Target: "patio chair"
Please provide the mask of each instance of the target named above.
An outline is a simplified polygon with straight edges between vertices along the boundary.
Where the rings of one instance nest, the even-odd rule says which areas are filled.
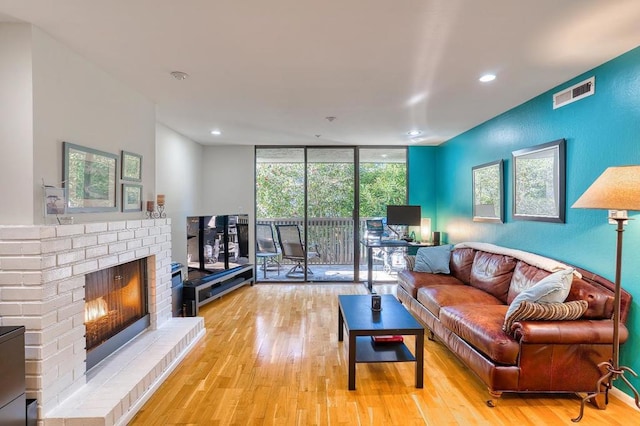
[[[263,276],[266,280],[266,276],[269,265],[276,265],[279,276],[281,266],[277,259],[281,255],[281,251],[276,243],[272,226],[269,224],[256,224],[256,242],[257,248],[256,253],[256,257],[262,259]]]
[[[286,274],[287,277],[299,276],[299,274],[304,274],[303,262],[306,260],[319,257],[318,251],[311,251],[307,252],[301,238],[300,227],[294,224],[292,225],[276,225],[278,237],[282,250],[282,255],[283,259],[293,260],[295,264]],[[307,267],[306,273],[313,276],[313,271]]]
[[[237,243],[235,248],[235,252],[236,262],[238,262],[242,258],[249,258],[249,225],[244,223],[236,224],[237,236]]]

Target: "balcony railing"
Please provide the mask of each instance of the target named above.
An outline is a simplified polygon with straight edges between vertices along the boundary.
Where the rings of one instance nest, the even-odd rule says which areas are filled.
[[[310,263],[314,263],[332,265],[338,265],[353,264],[355,259],[354,248],[354,221],[350,218],[311,218],[308,220],[307,235],[309,250],[318,252],[321,257],[312,259],[311,258]],[[278,224],[296,224],[300,227],[301,233],[304,239],[304,220],[301,218],[272,218],[270,219],[258,219],[256,223],[277,225]],[[361,218],[359,222],[360,236],[364,235],[365,225],[367,218]],[[360,264],[366,264],[365,250],[360,249]],[[284,263],[288,263],[285,259]]]

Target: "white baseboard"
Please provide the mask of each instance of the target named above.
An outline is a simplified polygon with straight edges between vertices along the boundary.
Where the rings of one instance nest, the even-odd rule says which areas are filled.
[[[614,387],[613,386],[609,392],[612,396],[618,399],[625,404],[628,405],[636,410],[640,412],[640,409],[636,406],[634,398],[628,395],[622,391]]]

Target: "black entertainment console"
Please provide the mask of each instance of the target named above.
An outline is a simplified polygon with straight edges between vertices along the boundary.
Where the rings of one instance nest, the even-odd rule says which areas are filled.
[[[188,280],[183,283],[182,295],[183,312],[184,316],[197,316],[200,307],[246,284],[254,285],[254,266],[249,263],[249,217],[245,214],[226,214],[222,215],[192,216],[187,217],[187,276]]]
[[[202,277],[185,281],[183,287],[183,301],[185,308],[185,316],[197,316],[200,307],[244,285],[248,284],[253,285],[254,281],[254,266],[250,264],[242,266],[216,273],[209,274]]]

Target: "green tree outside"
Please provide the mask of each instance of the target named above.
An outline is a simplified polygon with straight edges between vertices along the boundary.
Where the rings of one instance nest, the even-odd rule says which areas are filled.
[[[258,218],[304,217],[304,165],[300,163],[258,163],[256,169],[256,198]],[[353,189],[354,165],[349,163],[310,163],[307,170],[309,190],[308,210],[309,217],[339,217],[346,218],[352,216],[354,193]],[[360,165],[360,201],[359,205],[361,217],[373,217],[386,216],[386,204],[406,204],[406,165],[401,163],[366,163]]]

